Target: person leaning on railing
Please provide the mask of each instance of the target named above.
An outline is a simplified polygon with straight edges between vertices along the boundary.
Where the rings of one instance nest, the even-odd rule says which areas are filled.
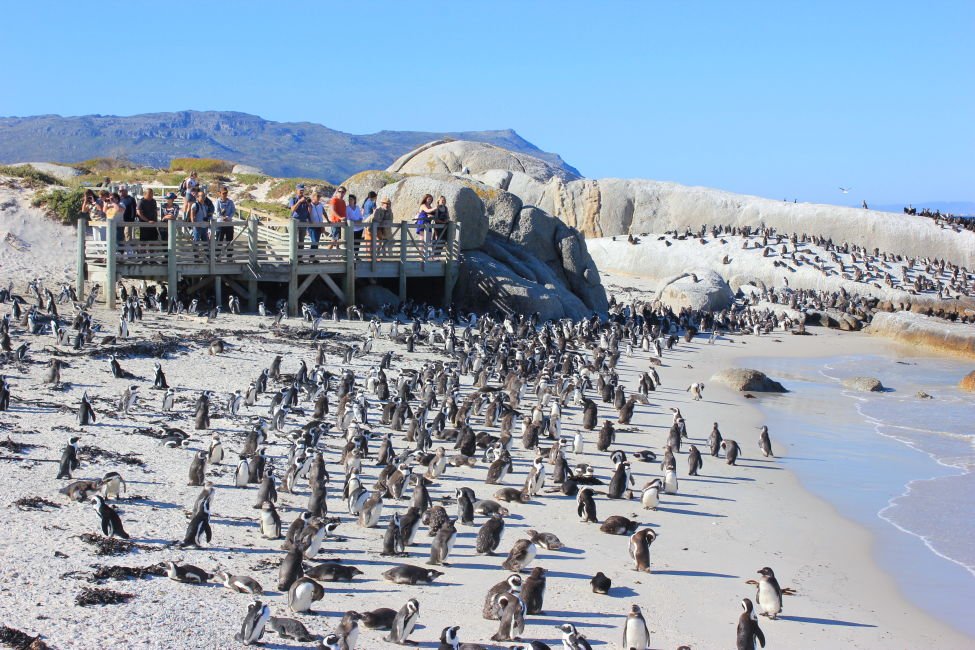
[[[416,218],[417,228],[416,232],[422,236],[421,252],[423,259],[428,259],[432,256],[433,248],[433,229],[431,225],[435,217],[437,210],[433,205],[433,196],[430,194],[425,194],[421,202],[418,213]]]
[[[373,259],[375,260],[377,256],[382,256],[388,251],[389,243],[392,235],[393,215],[391,208],[391,203],[389,197],[384,197],[380,202],[379,206],[373,211],[370,222],[370,226],[365,235],[373,241],[372,245]]]
[[[167,228],[160,231],[161,240],[168,241],[168,222],[179,220],[180,214],[180,208],[175,202],[176,194],[171,192],[166,195],[166,202],[160,207],[160,214],[161,220],[167,224]]]
[[[300,224],[307,224],[310,219],[310,200],[305,194],[305,184],[296,184],[296,194],[289,200],[289,207],[291,211],[291,218]],[[299,227],[297,233],[297,240],[299,244],[303,244],[307,229]]]
[[[220,189],[220,195],[216,203],[216,221],[220,223],[229,224],[232,222],[236,214],[236,208],[233,200],[229,198],[229,189],[225,186]],[[228,258],[232,258],[233,225],[222,225],[216,229],[216,240],[219,242],[227,242],[226,247],[226,251]]]
[[[138,202],[136,210],[136,216],[140,222],[155,224],[158,220],[158,205],[154,197],[154,193],[152,188],[147,188],[143,196]],[[157,227],[139,228],[139,238],[140,242],[159,241],[159,231]]]
[[[103,199],[97,198],[94,191],[89,188],[85,193],[81,211],[88,215],[90,232],[93,240],[98,241],[105,241],[105,213],[103,208],[104,200],[108,195],[107,191],[102,191]]]
[[[435,248],[438,252],[442,250],[445,242],[447,225],[450,219],[445,196],[441,195],[437,200],[436,211],[433,216],[433,221],[436,227],[433,234]]]
[[[321,193],[316,191],[312,196],[312,201],[310,206],[310,223],[314,225],[308,229],[308,234],[311,241],[311,249],[318,249],[318,247],[324,226],[326,205],[321,200]]]

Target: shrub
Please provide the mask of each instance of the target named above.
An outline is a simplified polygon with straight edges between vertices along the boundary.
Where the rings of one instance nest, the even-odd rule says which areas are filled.
[[[255,186],[265,182],[268,178],[268,176],[260,174],[251,174],[246,173],[242,174],[237,174],[236,179],[238,183],[249,186],[253,185]]]
[[[101,157],[90,159],[69,165],[86,174],[102,174],[107,171],[116,171],[120,169],[134,169],[139,166],[121,157]]]
[[[267,194],[267,198],[271,200],[283,199],[294,194],[296,185],[300,183],[304,184],[306,188],[306,195],[310,195],[313,191],[320,191],[325,199],[330,198],[336,187],[325,180],[320,179],[302,178],[288,178],[279,180],[272,185]]]
[[[170,171],[180,171],[189,172],[229,174],[232,170],[233,164],[227,161],[217,159],[205,158],[176,158],[171,160],[170,165]]]
[[[290,219],[290,211],[287,206],[280,203],[255,201],[247,199],[243,199],[236,202],[237,206],[248,211],[255,210],[268,214],[272,216],[286,219]]]
[[[0,167],[0,175],[4,175],[19,178],[23,180],[25,185],[32,187],[37,187],[45,185],[58,185],[62,182],[53,175],[40,171],[29,165],[8,166],[4,165]]]
[[[82,215],[81,208],[84,200],[85,188],[67,189],[53,189],[35,196],[32,203],[35,207],[43,207],[50,216],[65,225],[74,225]]]

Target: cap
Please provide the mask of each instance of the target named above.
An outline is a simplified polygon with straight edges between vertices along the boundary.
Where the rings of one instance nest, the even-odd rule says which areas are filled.
[[[168,199],[175,199],[177,195],[175,193],[171,192],[166,195],[167,200]]]
[[[300,183],[296,185],[296,189],[298,190],[302,190],[305,189],[305,184],[301,183]]]

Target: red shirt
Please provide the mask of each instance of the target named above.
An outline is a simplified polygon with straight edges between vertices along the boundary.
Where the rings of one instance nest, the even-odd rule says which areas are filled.
[[[337,196],[333,196],[329,201],[330,211],[329,218],[332,223],[340,223],[346,219],[346,204],[344,200]]]

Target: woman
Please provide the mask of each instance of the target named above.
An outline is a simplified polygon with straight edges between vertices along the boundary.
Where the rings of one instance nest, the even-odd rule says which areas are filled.
[[[166,195],[166,201],[160,209],[160,214],[162,222],[167,222],[167,229],[162,229],[160,232],[162,240],[168,240],[168,221],[178,221],[180,217],[180,210],[179,206],[175,204],[176,194],[171,192]]]
[[[357,205],[357,196],[349,194],[346,212],[346,218],[348,223],[352,224],[353,228],[353,234],[354,242],[357,243],[362,240],[363,222],[364,215],[361,207]]]
[[[441,195],[437,201],[436,212],[434,215],[434,223],[437,227],[434,231],[435,246],[438,251],[442,250],[446,236],[446,227],[450,219],[445,196]]]
[[[311,243],[310,249],[318,249],[318,245],[323,231],[323,224],[325,220],[325,210],[326,206],[321,200],[321,194],[318,192],[314,192],[310,206],[310,223],[315,224],[314,227],[308,228],[308,233]]]
[[[362,206],[364,216],[365,220],[371,217],[377,206],[376,200],[378,194],[374,191],[369,191],[367,197]]]
[[[103,208],[103,200],[98,198],[93,190],[86,190],[81,211],[88,214],[91,234],[94,241],[105,241],[105,224],[104,226],[105,214]],[[107,191],[101,194],[107,195]]]
[[[420,205],[419,211],[416,217],[416,222],[418,226],[416,232],[422,235],[421,255],[424,260],[429,259],[432,254],[433,231],[430,224],[431,224],[438,209],[433,204],[433,196],[430,194],[425,194]]]
[[[137,204],[136,215],[140,222],[155,224],[158,220],[158,205],[154,197],[153,189],[147,188],[144,195]],[[154,241],[158,241],[159,237],[159,229],[156,227],[139,228],[139,240],[143,242]]]
[[[371,228],[373,233],[372,242],[373,262],[377,256],[383,256],[387,251],[392,234],[393,214],[390,207],[391,203],[389,198],[383,198],[378,208],[372,213],[371,222]]]

